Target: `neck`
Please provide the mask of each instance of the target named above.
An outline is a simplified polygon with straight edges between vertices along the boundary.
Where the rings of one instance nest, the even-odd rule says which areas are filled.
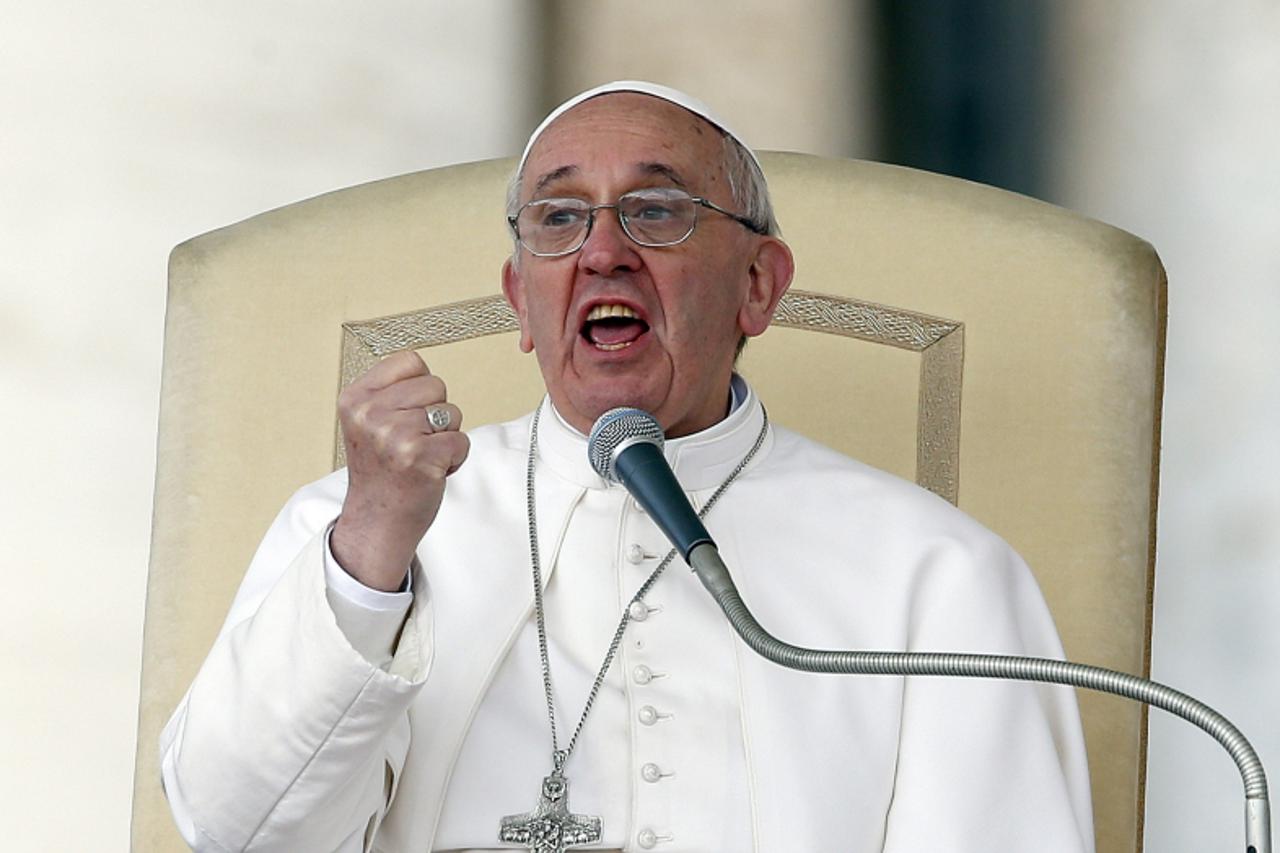
[[[660,410],[649,411],[658,421],[667,439],[673,439],[695,434],[710,428],[721,422],[736,409],[745,397],[745,387],[740,389],[736,386],[743,381],[734,373],[725,389],[722,404],[711,410],[714,414],[692,421],[684,421],[673,424],[665,421]],[[593,420],[579,413],[571,406],[561,406],[552,395],[551,402],[553,410],[560,421],[583,436],[589,435],[596,421],[608,410],[602,411]],[[619,402],[618,406],[630,406],[635,404]],[[644,406],[634,406],[643,410]]]

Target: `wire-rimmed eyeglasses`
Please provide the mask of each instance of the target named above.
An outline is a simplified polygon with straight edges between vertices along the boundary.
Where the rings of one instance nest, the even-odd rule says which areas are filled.
[[[663,247],[676,245],[688,239],[696,228],[699,209],[704,207],[729,217],[755,233],[764,235],[765,229],[745,217],[727,210],[704,198],[692,196],[685,191],[673,188],[647,188],[624,193],[614,204],[594,204],[580,198],[551,198],[530,200],[514,215],[507,218],[516,239],[532,254],[541,257],[558,257],[576,252],[584,245],[594,223],[596,212],[603,209],[616,209],[623,232],[633,241],[643,247]]]

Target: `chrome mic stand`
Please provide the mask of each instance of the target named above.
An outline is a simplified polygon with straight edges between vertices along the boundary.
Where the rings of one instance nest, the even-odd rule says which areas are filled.
[[[1229,753],[1239,769],[1245,789],[1246,822],[1245,827],[1246,853],[1271,853],[1268,794],[1265,775],[1259,757],[1244,735],[1227,719],[1202,702],[1165,685],[1104,668],[1056,660],[1030,657],[972,654],[813,650],[790,645],[770,635],[756,620],[742,600],[715,546],[707,541],[693,546],[686,560],[728,618],[733,628],[753,651],[782,666],[807,672],[888,675],[986,677],[1061,684],[1114,694],[1155,706],[1188,720],[1214,737]]]

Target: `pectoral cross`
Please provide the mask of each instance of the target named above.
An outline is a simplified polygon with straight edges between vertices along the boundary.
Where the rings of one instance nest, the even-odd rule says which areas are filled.
[[[568,807],[568,783],[558,768],[543,780],[541,795],[537,806],[530,812],[506,816],[501,819],[500,841],[524,845],[534,853],[562,853],[569,848],[598,843],[602,836],[600,817],[570,814]]]

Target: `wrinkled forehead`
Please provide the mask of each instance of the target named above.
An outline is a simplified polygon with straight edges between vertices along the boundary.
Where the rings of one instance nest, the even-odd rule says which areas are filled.
[[[613,93],[580,104],[560,116],[543,132],[531,150],[521,177],[522,192],[535,194],[550,184],[572,183],[603,174],[626,175],[629,181],[658,175],[691,192],[707,190],[721,179],[726,141],[723,132],[700,117],[671,104],[639,94]]]

